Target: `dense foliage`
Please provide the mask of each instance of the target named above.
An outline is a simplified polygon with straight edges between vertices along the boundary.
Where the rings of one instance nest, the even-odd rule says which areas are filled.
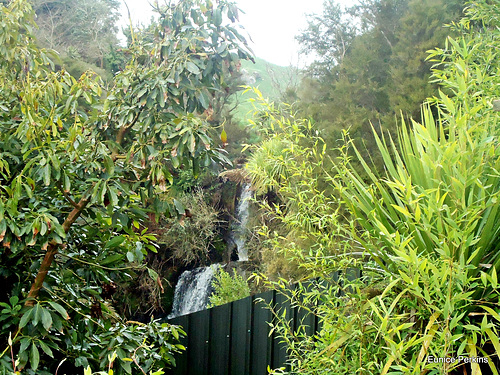
[[[210,205],[205,202],[205,197],[202,191],[200,190],[179,197],[178,201],[185,207],[187,215],[186,219],[169,218],[160,223],[162,228],[158,237],[158,242],[172,249],[172,258],[177,262],[181,264],[193,264],[197,262],[201,263],[208,258],[210,246],[215,239],[218,219],[218,212]]]
[[[406,374],[425,373],[429,374],[498,372],[500,316],[498,273],[499,264],[499,173],[498,113],[494,104],[499,95],[499,8],[497,2],[475,1],[466,8],[464,18],[452,26],[451,33],[459,36],[447,38],[444,48],[430,51],[429,59],[433,64],[432,78],[441,88],[422,108],[421,121],[402,122],[397,139],[372,130],[384,167],[381,173],[362,153],[347,135],[335,161],[327,160],[323,140],[316,135],[311,125],[271,108],[264,110],[272,127],[268,138],[255,153],[248,166],[256,186],[275,189],[282,203],[268,206],[269,216],[282,225],[275,232],[263,227],[268,247],[297,263],[308,277],[317,277],[313,284],[293,292],[287,290],[288,280],[280,279],[271,283],[297,304],[321,318],[322,328],[316,336],[307,335],[303,327],[293,330],[286,312],[275,306],[276,327],[289,347],[291,373],[312,374]],[[482,358],[471,362],[458,361],[459,356],[466,358]],[[361,277],[356,277],[354,268],[361,269]],[[438,358],[456,358],[452,361],[434,360]],[[359,164],[364,171],[362,177],[357,171]]]
[[[221,268],[216,272],[213,283],[214,291],[210,297],[208,307],[213,307],[217,306],[250,296],[250,289],[246,280],[233,269],[232,275]]]
[[[441,46],[450,30],[443,26],[459,18],[465,1],[459,0],[367,0],[345,10],[334,1],[325,1],[323,14],[310,17],[308,27],[298,38],[304,52],[316,57],[297,92],[299,100],[298,107],[302,115],[313,119],[330,147],[337,146],[344,129],[349,129],[350,135],[359,144],[364,143],[372,152],[376,147],[371,130],[371,123],[379,132],[381,126],[395,133],[399,113],[418,119],[420,115],[420,105],[437,87],[429,82],[431,62],[426,61],[427,50]]]
[[[174,173],[180,169],[191,169],[196,177],[203,168],[228,160],[212,141],[207,116],[215,92],[226,90],[225,77],[235,71],[239,58],[249,58],[244,39],[234,26],[239,10],[230,2],[186,1],[161,8],[159,22],[145,31],[132,30],[128,65],[117,74],[108,89],[94,72],[85,72],[79,79],[55,69],[46,52],[35,45],[33,12],[26,0],[14,0],[0,7],[0,228],[0,277],[4,286],[0,295],[0,363],[3,372],[10,373],[23,370],[27,374],[52,374],[63,360],[73,372],[75,367],[105,368],[112,359],[107,355],[116,350],[114,374],[145,372],[174,364],[173,353],[183,348],[173,343],[182,332],[176,327],[154,321],[144,324],[116,313],[113,295],[119,283],[127,283],[138,269],[144,269],[144,260],[148,253],[157,251],[155,236],[148,232],[147,224],[160,215],[186,216],[185,207],[169,193]],[[162,282],[154,270],[148,269],[149,275],[160,289]]]

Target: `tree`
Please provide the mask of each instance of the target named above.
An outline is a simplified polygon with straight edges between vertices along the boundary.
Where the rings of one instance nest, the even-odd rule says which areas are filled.
[[[56,50],[61,54],[67,66],[70,60],[77,60],[82,59],[86,62],[105,69],[105,58],[112,50],[118,46],[117,30],[116,23],[119,17],[119,2],[115,0],[83,1],[62,0],[56,1],[34,0],[33,4],[39,29],[37,36],[38,42],[44,47]]]
[[[334,146],[341,137],[343,129],[349,129],[351,136],[359,143],[364,140],[369,151],[376,151],[375,143],[371,135],[371,124],[378,128],[382,122],[387,130],[395,131],[396,119],[401,111],[417,119],[420,114],[420,104],[436,87],[429,82],[431,64],[425,60],[427,50],[438,46],[449,32],[443,25],[459,18],[463,1],[445,0],[436,2],[415,0],[370,0],[361,2],[352,8],[343,10],[333,2],[325,2],[323,15],[313,17],[308,28],[298,39],[304,50],[314,54],[317,60],[310,68],[298,92],[299,108],[304,116],[314,119],[328,144]],[[325,32],[339,36],[327,38],[322,37]]]
[[[353,19],[348,17],[348,13],[341,8],[337,3],[332,0],[324,1],[323,13],[321,16],[315,15],[310,16],[308,22],[308,28],[297,37],[297,39],[301,45],[301,52],[305,54],[314,54],[317,60],[313,65],[314,69],[317,73],[329,71],[337,65],[342,63],[343,59],[347,54],[357,33],[357,27]]]
[[[77,80],[64,71],[53,71],[46,52],[37,48],[33,36],[33,12],[25,0],[16,0],[1,8],[0,63],[1,105],[0,144],[0,238],[2,242],[0,274],[7,286],[0,299],[3,309],[1,316],[2,366],[11,370],[24,368],[29,361],[31,370],[38,374],[53,373],[59,361],[67,359],[75,366],[106,365],[109,348],[115,348],[120,361],[115,362],[115,373],[131,373],[134,365],[144,372],[153,367],[166,366],[173,363],[172,353],[180,349],[172,343],[179,334],[178,328],[156,322],[144,325],[129,321],[113,312],[112,292],[114,283],[125,282],[134,268],[140,267],[147,252],[156,252],[155,239],[144,226],[157,214],[184,215],[184,206],[168,195],[173,171],[179,168],[192,168],[195,174],[214,163],[227,162],[222,150],[213,145],[204,113],[209,107],[213,93],[225,88],[222,66],[234,66],[239,58],[249,58],[244,39],[232,25],[236,21],[238,10],[233,3],[221,1],[214,5],[209,1],[187,0],[160,9],[160,20],[150,35],[133,30],[130,61],[125,69],[116,76],[109,90],[105,90],[99,77],[88,71]],[[154,271],[149,270],[150,277],[161,283]],[[11,362],[9,347],[19,360]]]

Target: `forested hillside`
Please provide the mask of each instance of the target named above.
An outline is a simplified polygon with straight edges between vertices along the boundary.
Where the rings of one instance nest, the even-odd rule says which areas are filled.
[[[32,0],[31,4],[36,14],[36,21],[38,28],[36,32],[36,39],[39,46],[55,50],[60,55],[54,62],[61,65],[76,77],[88,69],[94,70],[104,78],[109,79],[119,68],[123,68],[124,57],[121,53],[117,35],[118,29],[116,24],[119,17],[119,2],[115,0],[64,0],[60,1]]]
[[[256,87],[260,90],[264,97],[269,98],[270,101],[280,101],[286,96],[288,91],[296,89],[300,81],[300,69],[292,66],[284,67],[269,63],[257,56],[255,62],[247,61],[242,61],[241,69],[243,73],[241,79],[243,85]],[[245,120],[250,117],[251,119],[254,108],[249,100],[252,96],[248,94],[244,95],[236,95],[236,101],[238,99],[237,116],[240,121]]]

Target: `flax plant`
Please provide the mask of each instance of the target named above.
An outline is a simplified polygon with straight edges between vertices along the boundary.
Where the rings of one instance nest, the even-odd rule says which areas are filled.
[[[403,123],[399,139],[399,148],[391,139],[387,140],[374,134],[385,164],[385,175],[379,176],[360,156],[359,158],[370,180],[367,184],[351,166],[347,156],[344,152],[344,163],[336,164],[337,175],[330,180],[341,192],[345,202],[361,229],[353,235],[383,268],[389,269],[398,262],[393,249],[404,247],[414,250],[418,253],[470,265],[469,274],[474,277],[482,270],[490,274],[495,272],[500,265],[498,237],[500,233],[499,195],[500,191],[500,153],[497,134],[498,114],[487,111],[478,119],[474,120],[465,114],[452,123],[444,123],[442,116],[436,121],[428,107],[424,107],[422,125],[413,121],[410,129]],[[353,146],[357,156],[359,151]]]

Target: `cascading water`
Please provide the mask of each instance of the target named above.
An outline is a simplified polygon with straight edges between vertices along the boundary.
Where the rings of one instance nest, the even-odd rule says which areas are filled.
[[[218,263],[207,267],[202,267],[183,272],[180,277],[175,288],[174,299],[172,310],[168,317],[168,319],[206,309],[210,296],[213,291],[211,283],[215,273],[220,266]],[[236,209],[236,219],[232,226],[230,236],[231,241],[235,244],[237,249],[238,261],[248,261],[248,252],[245,246],[246,237],[245,236],[246,227],[249,217],[249,206],[252,195],[251,184],[245,183],[242,187],[238,203]]]
[[[242,187],[241,192],[238,203],[236,209],[236,220],[233,224],[231,233],[230,238],[235,244],[237,249],[238,261],[248,261],[248,252],[245,246],[246,238],[246,227],[248,223],[249,215],[249,210],[250,200],[252,196],[251,183],[245,183]]]
[[[192,270],[184,271],[181,275],[175,289],[172,311],[168,318],[179,316],[206,309],[209,298],[213,290],[211,284],[214,274],[219,267],[218,263],[210,266],[197,268]]]

